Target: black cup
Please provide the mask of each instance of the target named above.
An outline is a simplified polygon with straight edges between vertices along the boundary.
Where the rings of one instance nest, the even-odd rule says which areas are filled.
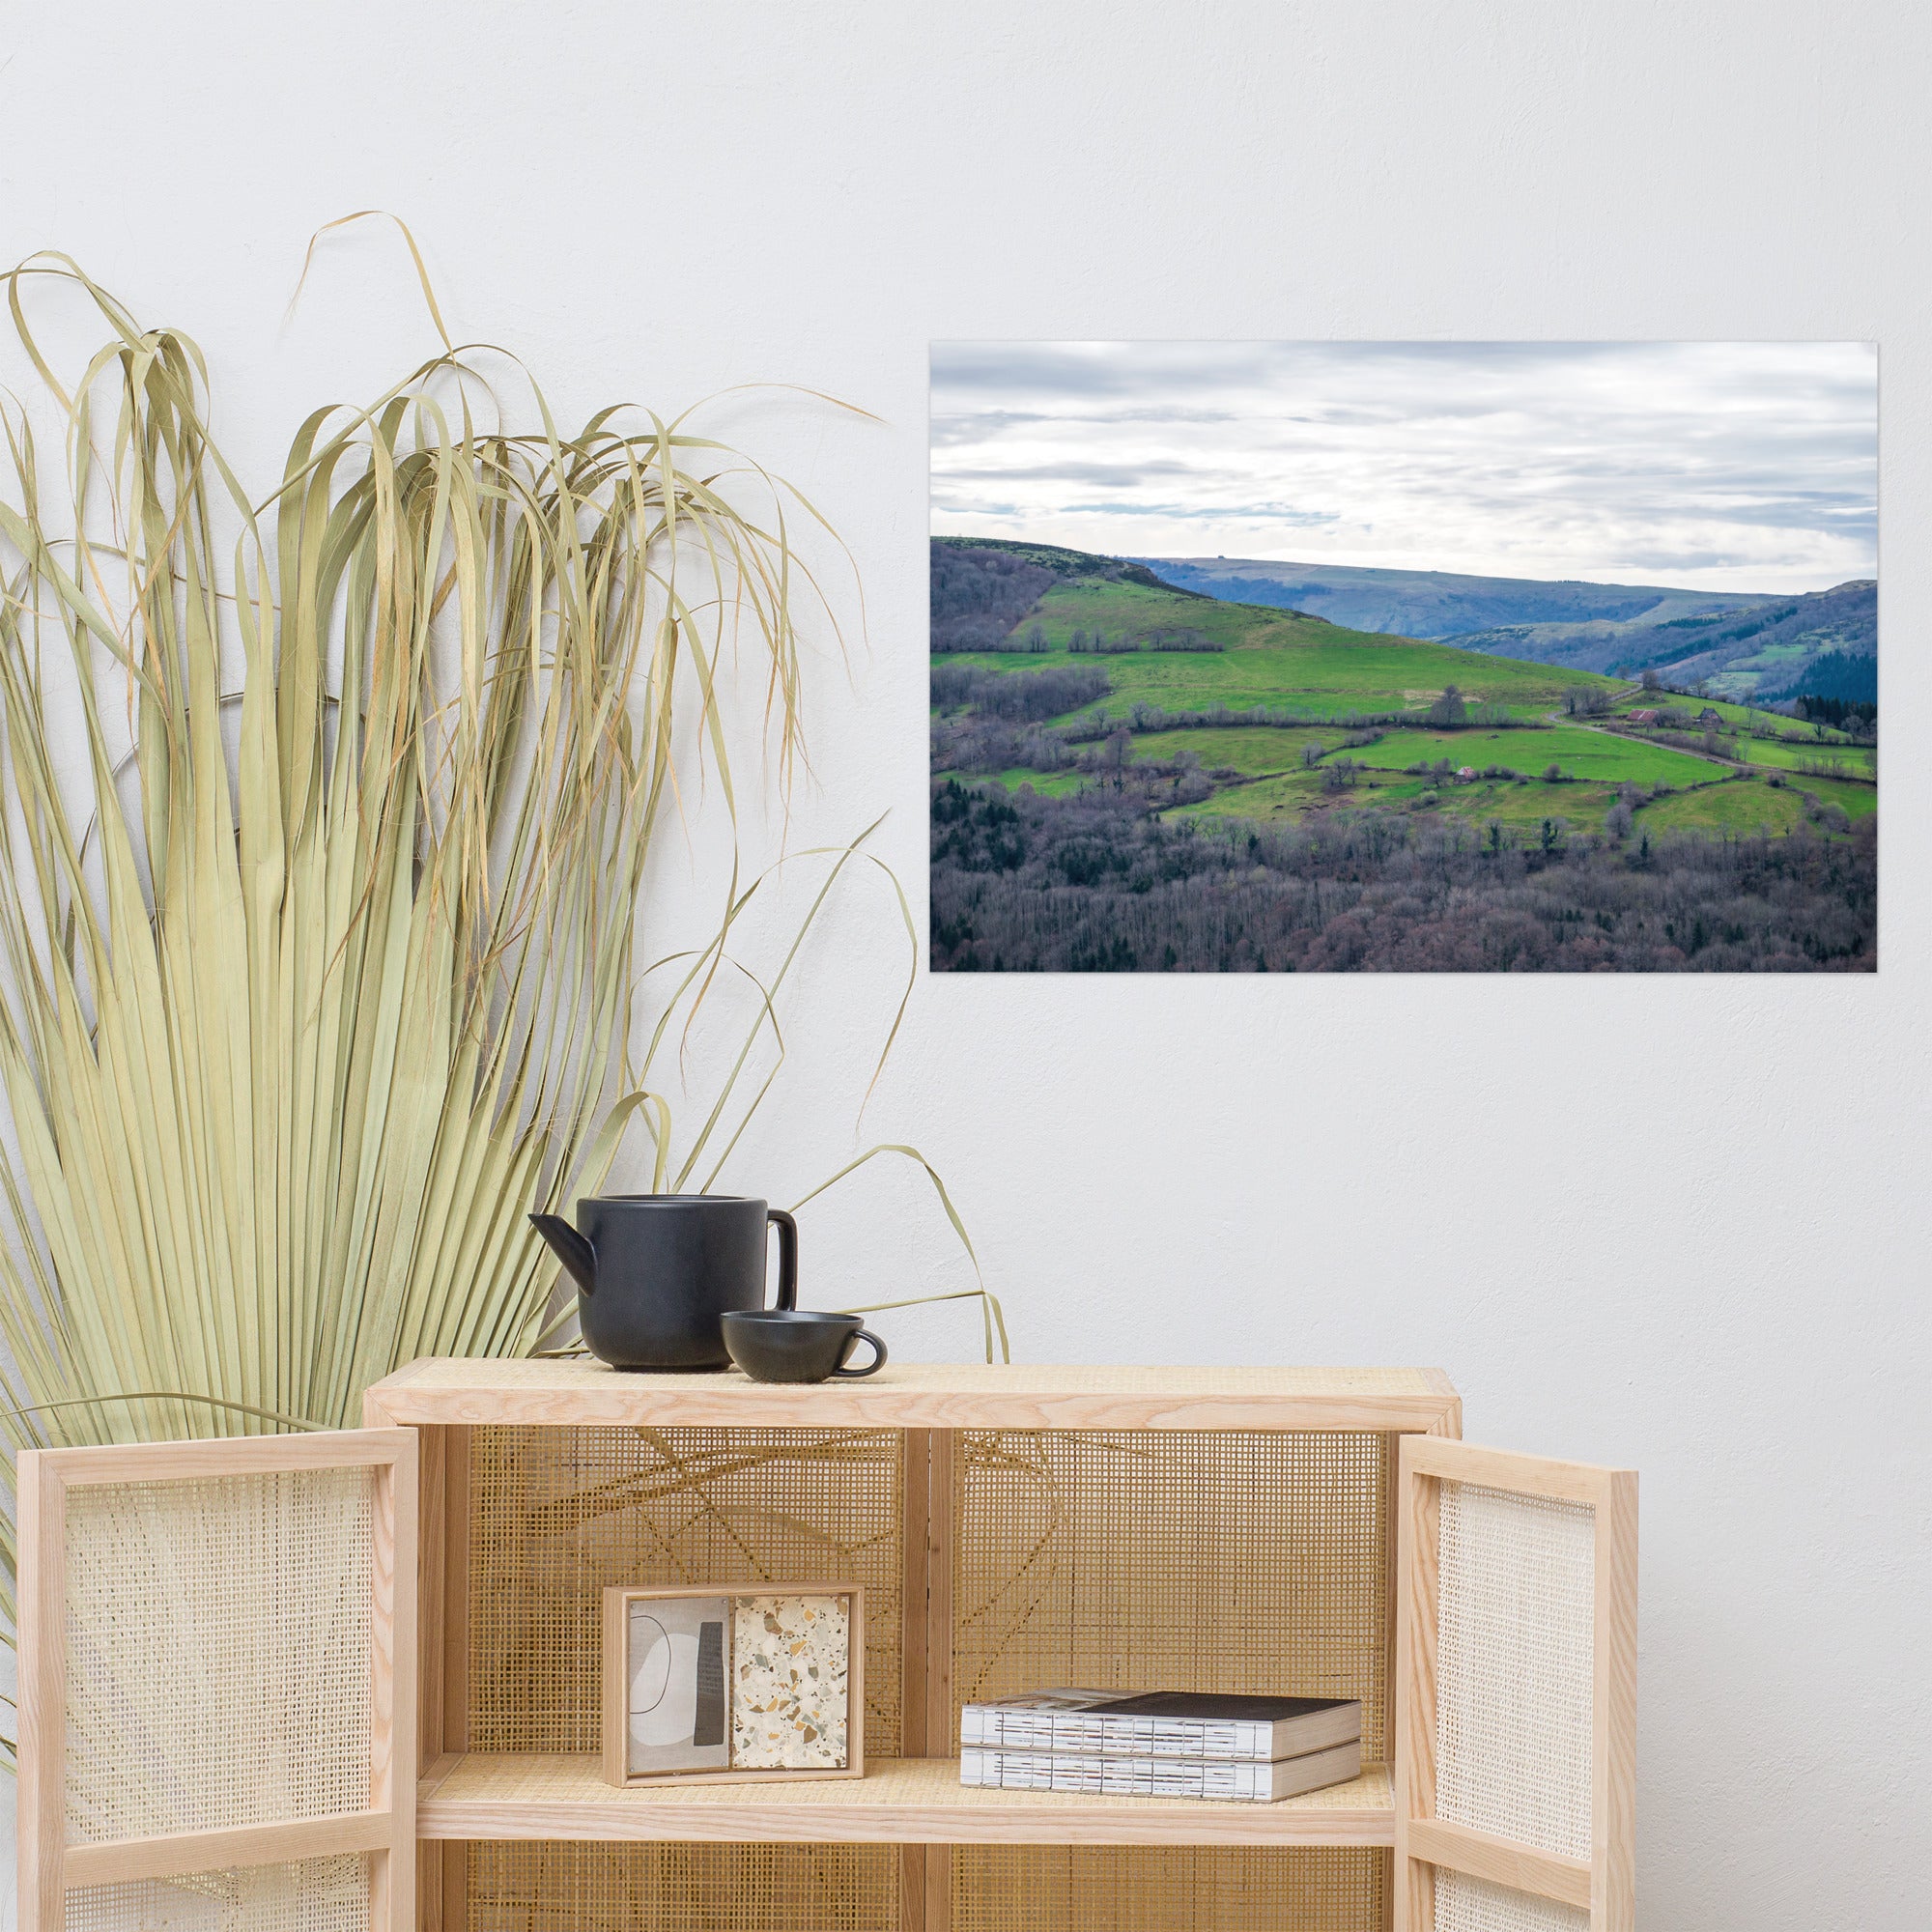
[[[770,1309],[727,1312],[721,1317],[724,1342],[732,1361],[748,1376],[762,1382],[813,1383],[835,1377],[857,1378],[874,1374],[887,1360],[886,1345],[864,1327],[858,1316],[839,1313]],[[874,1359],[862,1370],[843,1366],[859,1341],[871,1343]]]

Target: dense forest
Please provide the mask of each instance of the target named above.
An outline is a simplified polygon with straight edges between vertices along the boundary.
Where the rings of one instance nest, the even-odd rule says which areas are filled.
[[[1848,708],[1869,718],[1876,717],[1878,694],[1877,655],[1833,650],[1810,661],[1786,695],[1796,697],[1801,716],[1831,717],[1835,724]],[[1819,708],[1818,699],[1843,707],[1835,718],[1828,710]]]
[[[1878,707],[1875,697],[1865,701],[1852,701],[1841,696],[1798,696],[1793,707],[1796,716],[1804,721],[1818,723],[1857,736],[1868,730],[1875,730]]]
[[[1849,838],[1663,837],[1580,836],[1550,820],[1534,839],[1463,822],[1378,810],[1335,811],[1287,827],[1164,820],[1133,794],[1049,797],[936,780],[931,811],[931,923],[933,966],[955,971],[1858,971],[1875,967],[1876,826],[1867,820]]]
[[[1045,545],[937,538],[930,541],[929,611],[930,649],[934,654],[998,648],[1022,650],[1038,647],[1007,639],[1016,623],[1053,583],[1066,582],[1127,583],[1203,604],[1212,600],[1171,588],[1141,564]],[[1193,629],[1169,624],[1141,637],[1094,638],[1073,648],[1098,653],[1107,651],[1219,649]]]
[[[935,543],[930,550],[930,648],[933,653],[994,649],[1055,579],[1054,572],[1011,554],[988,549],[947,546]]]

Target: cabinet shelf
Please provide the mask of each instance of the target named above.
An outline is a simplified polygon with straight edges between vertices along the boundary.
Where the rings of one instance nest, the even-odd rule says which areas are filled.
[[[1461,1401],[1442,1371],[1417,1368],[1166,1368],[891,1364],[877,1376],[808,1385],[759,1384],[735,1372],[692,1375],[618,1372],[593,1359],[435,1359],[414,1361],[372,1387],[369,1413],[396,1425],[459,1427],[654,1427],[1134,1430],[1460,1431]]]
[[[549,1839],[926,1844],[1014,1844],[1289,1846],[1391,1846],[1395,1840],[1393,1801],[1387,1767],[1371,1764],[1357,1779],[1268,1804],[1002,1791],[963,1787],[953,1759],[887,1759],[870,1766],[863,1778],[755,1784],[696,1782],[618,1789],[604,1780],[594,1756],[469,1754],[437,1759],[418,1785],[417,1831],[423,1839]]]

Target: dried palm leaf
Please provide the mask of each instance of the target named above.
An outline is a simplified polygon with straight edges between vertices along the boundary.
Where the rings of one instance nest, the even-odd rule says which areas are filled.
[[[6,278],[12,322],[65,431],[51,463],[19,408],[2,413],[15,490],[0,508],[0,1071],[18,1155],[0,1165],[9,1237],[0,1251],[5,1430],[13,1446],[355,1423],[365,1385],[419,1354],[519,1354],[556,1338],[545,1316],[556,1272],[524,1215],[598,1185],[634,1113],[651,1128],[658,1184],[711,1184],[783,1052],[773,999],[824,896],[815,901],[690,1146],[674,1153],[669,1107],[627,1063],[638,910],[649,856],[678,813],[680,751],[735,812],[720,657],[745,639],[758,656],[770,767],[786,785],[802,755],[795,607],[817,591],[787,539],[785,517],[810,506],[763,472],[765,514],[746,513],[722,480],[738,460],[682,419],[602,412],[565,435],[531,384],[534,434],[505,433],[476,357],[450,345],[365,410],[318,410],[298,430],[278,490],[255,503],[210,437],[207,367],[188,337],[146,328],[66,257],[38,256]],[[45,276],[85,292],[109,338],[71,389],[59,383],[28,321],[28,292]],[[684,964],[649,1055],[734,962],[732,928],[761,882],[740,890],[735,866],[720,931]],[[11,1626],[14,1542],[0,1549]],[[61,743],[81,747],[79,772],[55,760]],[[828,890],[862,842],[831,858]]]

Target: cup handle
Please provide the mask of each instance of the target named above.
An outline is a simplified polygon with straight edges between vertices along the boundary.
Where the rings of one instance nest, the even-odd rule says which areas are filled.
[[[839,1364],[833,1372],[834,1376],[850,1378],[861,1378],[876,1373],[887,1361],[887,1349],[882,1340],[869,1330],[861,1329],[849,1339]],[[874,1352],[873,1360],[864,1369],[853,1369],[843,1365],[860,1342],[871,1343]]]
[[[775,1307],[782,1312],[796,1309],[798,1246],[796,1224],[791,1213],[781,1209],[768,1209],[768,1223],[777,1227],[780,1238],[780,1285]]]

